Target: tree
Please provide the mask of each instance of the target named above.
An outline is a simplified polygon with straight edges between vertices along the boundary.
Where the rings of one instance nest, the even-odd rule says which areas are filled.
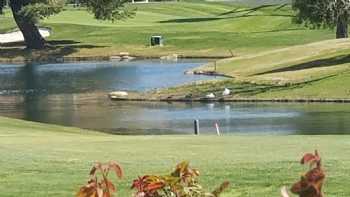
[[[66,2],[65,0],[0,0],[0,14],[2,14],[3,10],[7,3],[11,9],[14,19],[19,29],[23,34],[26,46],[30,49],[42,49],[46,47],[46,42],[39,32],[37,25],[38,21],[45,18],[58,13],[62,11]],[[135,13],[134,11],[128,9],[124,6],[127,0],[80,0],[80,4],[86,7],[88,11],[92,13],[96,19],[103,20],[110,20],[112,21],[128,17]]]
[[[305,24],[307,26],[311,26],[315,28],[319,28],[324,27],[332,28],[336,27],[336,38],[348,38],[348,25],[350,17],[350,0],[293,0],[292,3],[293,9],[297,11],[296,22]]]

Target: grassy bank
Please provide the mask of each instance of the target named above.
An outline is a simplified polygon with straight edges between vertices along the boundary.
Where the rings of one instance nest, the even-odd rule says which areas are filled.
[[[225,98],[229,100],[236,99],[287,99],[291,100],[302,99],[314,99],[318,100],[327,99],[336,99],[341,100],[350,98],[350,88],[341,84],[346,84],[350,76],[350,61],[349,57],[350,47],[350,39],[343,39],[341,40],[329,40],[302,45],[267,51],[233,58],[225,59],[196,68],[194,72],[202,71],[215,72],[234,78],[229,80],[191,84],[159,91],[151,94],[154,98],[184,98],[189,95],[194,99],[203,98],[207,94],[211,92],[221,95],[224,88],[230,88],[233,92],[231,96]]]
[[[236,56],[312,42],[333,38],[335,33],[331,30],[310,30],[292,23],[293,13],[290,7],[269,6],[265,7],[255,7],[256,5],[249,7],[238,5],[233,2],[221,3],[223,2],[187,1],[183,2],[177,2],[142,4],[136,5],[138,11],[134,18],[113,23],[105,21],[97,21],[84,10],[67,7],[65,11],[42,22],[41,25],[51,27],[54,33],[49,39],[55,47],[51,52],[51,56],[107,56],[116,55],[120,52],[128,52],[133,55],[138,56],[157,57],[176,53],[183,56],[229,57]],[[165,47],[149,47],[150,35],[163,35],[165,39]],[[12,49],[10,58],[29,58],[31,54],[26,53],[20,48]],[[0,15],[0,24],[5,20],[8,25],[15,24],[10,21],[10,13],[6,12],[5,18]],[[9,29],[1,25],[0,29]],[[10,49],[1,49],[3,53]],[[47,51],[44,55],[48,56]]]
[[[350,73],[346,72],[347,73],[341,73],[337,75],[318,80],[302,83],[290,85],[266,84],[257,84],[249,82],[241,82],[229,79],[229,80],[207,82],[197,85],[187,85],[170,88],[155,92],[150,92],[145,95],[139,95],[135,98],[147,98],[155,100],[166,100],[170,98],[174,100],[179,100],[186,99],[186,96],[190,95],[190,99],[195,101],[197,100],[201,100],[209,93],[214,93],[219,96],[216,99],[226,101],[280,101],[301,102],[309,101],[326,102],[330,101],[335,102],[335,101],[339,102],[348,101],[350,97],[350,88],[343,84],[349,83],[350,77]],[[232,90],[232,96],[221,97],[224,88],[228,88]]]
[[[130,196],[131,192],[129,188],[132,179],[145,173],[167,173],[180,160],[190,160],[194,166],[201,170],[201,182],[207,187],[211,189],[217,184],[225,180],[232,181],[232,188],[222,196],[230,197],[239,196],[279,196],[279,188],[283,185],[289,185],[298,179],[305,168],[299,166],[298,161],[302,154],[317,148],[322,153],[328,176],[325,188],[326,195],[330,197],[350,196],[350,190],[347,186],[350,179],[348,175],[350,163],[349,156],[350,136],[225,136],[221,137],[205,136],[119,136],[107,135],[78,129],[27,122],[5,118],[0,118],[0,131],[1,143],[0,156],[1,160],[0,183],[1,196],[72,196],[80,185],[86,181],[89,168],[94,161],[118,160],[124,167],[126,178],[119,182],[120,196]]]

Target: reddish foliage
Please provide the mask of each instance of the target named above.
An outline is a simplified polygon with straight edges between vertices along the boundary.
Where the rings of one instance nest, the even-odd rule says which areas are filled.
[[[310,164],[310,168],[311,168],[305,175],[301,177],[301,180],[296,183],[292,186],[291,191],[295,194],[299,195],[301,197],[323,197],[322,188],[325,178],[326,177],[321,165],[321,159],[316,149],[315,154],[313,154],[309,153],[304,155],[304,156],[301,161],[301,164]]]
[[[145,176],[137,178],[139,179],[134,180],[131,188],[133,189],[137,189],[138,191],[136,195],[134,196],[138,196],[149,197],[158,196],[158,190],[163,189],[161,188],[165,187],[165,183],[163,179],[160,177],[151,175],[147,175]]]
[[[122,170],[120,166],[120,165],[115,162],[110,162],[106,164],[104,164],[97,162],[90,171],[89,176],[90,174],[90,180],[89,178],[88,184],[80,188],[80,189],[76,196],[79,197],[112,197],[112,194],[117,191],[117,190],[114,184],[108,179],[108,175],[111,170],[115,172],[115,173],[118,178],[122,178],[123,174]],[[101,175],[101,179],[100,181],[97,175],[99,171]]]
[[[185,183],[187,183],[191,182],[194,178],[199,176],[199,174],[200,174],[198,170],[194,169],[189,166],[189,162],[185,162],[185,161],[178,164],[177,165],[174,172],[170,174],[172,175],[171,176],[180,178],[181,181]]]
[[[310,153],[305,154],[301,160],[301,162],[300,163],[304,165],[306,164],[310,164],[310,168],[311,167],[316,164],[316,165],[320,165],[321,161],[321,157],[320,159],[317,149],[314,154]]]
[[[217,189],[210,193],[204,191],[202,187],[198,182],[197,178],[199,175],[199,171],[190,167],[189,162],[182,162],[177,165],[174,171],[169,175],[160,176],[154,175],[147,175],[139,178],[133,181],[132,189],[136,189],[135,197],[210,197],[217,197],[225,190],[229,187],[229,182],[225,182],[218,187]]]
[[[228,188],[229,188],[230,184],[230,182],[226,181],[224,182],[217,188],[212,192],[211,192],[214,197],[219,197],[222,192]]]

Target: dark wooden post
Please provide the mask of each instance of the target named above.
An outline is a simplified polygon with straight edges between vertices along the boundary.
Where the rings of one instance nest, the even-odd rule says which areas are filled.
[[[194,133],[195,135],[199,135],[200,134],[199,129],[199,120],[194,120]]]

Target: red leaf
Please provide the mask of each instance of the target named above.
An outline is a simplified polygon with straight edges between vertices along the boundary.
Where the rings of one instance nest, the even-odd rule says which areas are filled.
[[[107,180],[107,183],[103,183],[106,185],[106,189],[107,189],[112,193],[114,193],[116,191],[116,187],[114,185],[111,181]]]
[[[94,166],[90,171],[89,175],[94,176],[96,172],[97,168]]]
[[[305,154],[301,160],[300,163],[303,164],[311,164],[311,165],[315,163],[319,163],[321,159],[320,158],[316,149],[315,154],[309,153]]]
[[[97,188],[97,187],[96,183],[92,183],[88,184],[80,188],[79,192],[76,195],[76,197],[98,197]]]
[[[164,187],[164,183],[160,182],[155,182],[157,183],[151,183],[147,185],[146,190],[151,191],[152,191],[160,189]]]
[[[123,176],[123,171],[120,165],[117,163],[113,161],[114,162],[110,162],[109,167],[115,172],[117,177],[122,178]]]
[[[145,184],[144,182],[145,176],[143,177],[138,177],[138,179],[134,180],[132,185],[131,188],[132,189],[138,189],[140,191],[144,190],[141,188],[143,188],[143,184]]]

